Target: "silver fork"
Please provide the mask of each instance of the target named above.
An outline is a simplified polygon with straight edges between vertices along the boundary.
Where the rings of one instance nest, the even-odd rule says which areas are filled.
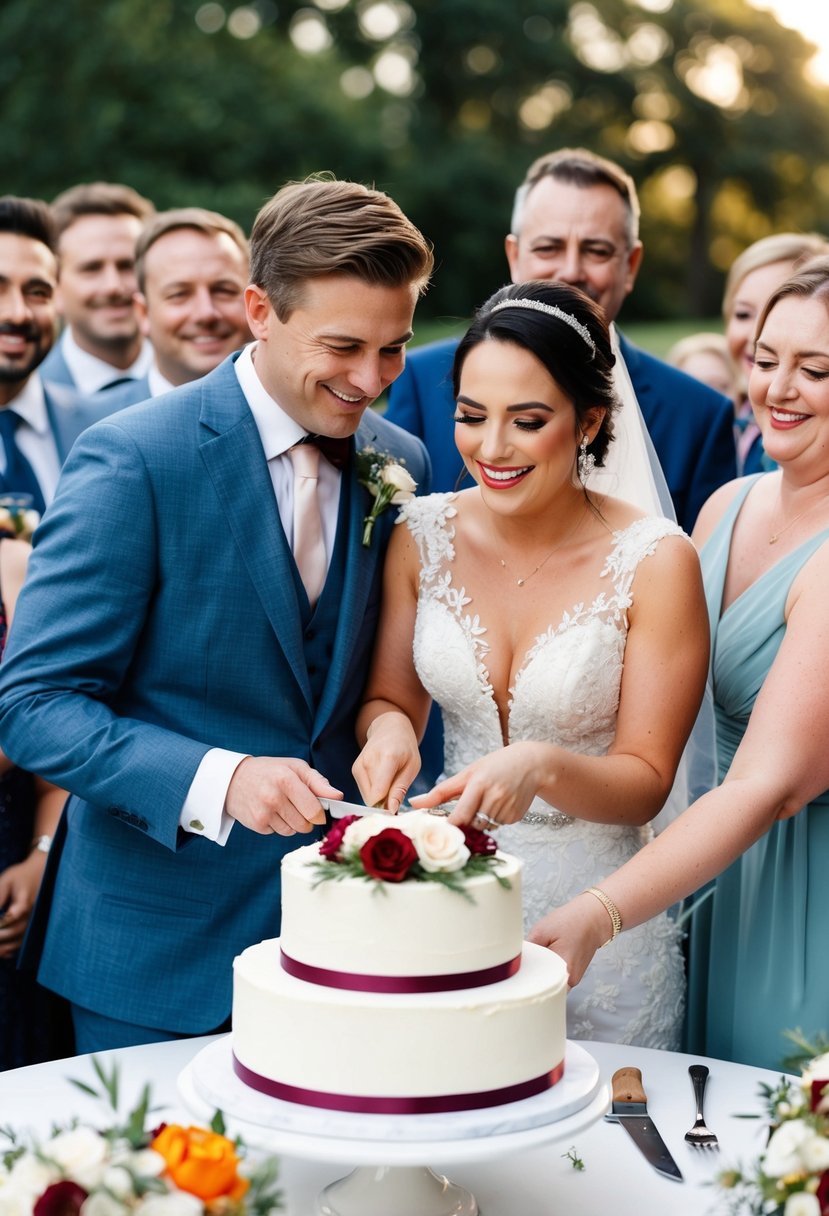
[[[703,1109],[704,1094],[709,1073],[707,1066],[695,1064],[690,1066],[688,1071],[692,1081],[696,1106],[696,1118],[693,1126],[685,1135],[685,1140],[695,1147],[711,1149],[719,1149],[718,1137],[707,1128],[704,1120]]]

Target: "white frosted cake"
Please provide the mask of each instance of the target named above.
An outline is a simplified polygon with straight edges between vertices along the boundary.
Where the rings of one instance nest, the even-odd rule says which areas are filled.
[[[521,862],[494,851],[494,841],[480,833],[466,833],[433,816],[410,811],[394,819],[380,814],[338,823],[323,842],[298,849],[284,858],[282,868],[282,937],[247,948],[234,962],[233,1049],[235,1071],[249,1086],[282,1099],[330,1109],[385,1113],[410,1113],[470,1109],[517,1100],[550,1087],[563,1073],[567,972],[562,959],[543,948],[522,942]]]

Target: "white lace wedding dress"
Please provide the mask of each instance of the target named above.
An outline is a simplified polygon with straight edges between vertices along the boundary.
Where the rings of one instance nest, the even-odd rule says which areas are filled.
[[[604,755],[614,738],[633,578],[638,565],[665,535],[683,535],[675,523],[651,516],[614,534],[602,574],[608,585],[591,604],[577,604],[536,639],[516,677],[509,704],[509,741],[548,740],[579,754]],[[421,682],[441,708],[445,734],[445,772],[452,775],[476,759],[503,746],[500,720],[486,665],[487,631],[465,589],[453,584],[455,494],[438,494],[414,499],[402,509],[398,523],[407,525],[420,549],[421,571],[413,657]],[[663,915],[623,934],[597,954],[584,979],[568,996],[568,1038],[594,1039],[666,1049],[678,1049],[686,981],[675,923]],[[524,859],[524,910],[527,929],[550,910],[611,873],[651,838],[651,828],[616,826],[570,818],[537,797],[523,820],[498,831],[499,846]]]

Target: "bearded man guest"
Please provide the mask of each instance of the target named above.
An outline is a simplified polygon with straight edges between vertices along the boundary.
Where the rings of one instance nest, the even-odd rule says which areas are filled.
[[[0,496],[26,496],[29,505],[41,515],[54,493],[62,463],[78,434],[107,411],[96,403],[84,401],[66,385],[47,383],[40,375],[56,334],[56,276],[55,233],[49,210],[43,201],[14,196],[0,197],[0,438],[2,445],[0,472]]]
[[[251,281],[244,294],[254,344],[193,383],[114,414],[82,436],[67,464],[58,495],[41,528],[0,678],[0,744],[16,759],[72,792],[52,853],[25,953],[38,964],[39,981],[71,1000],[79,1052],[204,1033],[228,1025],[232,960],[243,948],[280,931],[280,860],[287,850],[310,840],[324,820],[319,797],[358,794],[350,771],[357,751],[354,727],[378,617],[383,559],[395,512],[381,514],[367,546],[362,534],[372,498],[358,478],[354,455],[367,446],[404,463],[422,490],[429,488],[429,461],[421,444],[368,409],[403,368],[415,303],[433,268],[430,245],[388,196],[353,183],[317,178],[283,187],[261,210],[251,235]]]

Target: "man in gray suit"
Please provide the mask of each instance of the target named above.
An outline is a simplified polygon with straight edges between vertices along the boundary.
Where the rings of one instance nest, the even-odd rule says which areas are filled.
[[[106,411],[80,398],[70,387],[45,382],[39,371],[54,342],[56,326],[56,267],[54,226],[47,205],[39,200],[8,196],[0,198],[0,437],[2,441],[2,464],[0,468],[0,495],[28,495],[31,507],[41,513],[54,494],[62,462],[79,433]]]

